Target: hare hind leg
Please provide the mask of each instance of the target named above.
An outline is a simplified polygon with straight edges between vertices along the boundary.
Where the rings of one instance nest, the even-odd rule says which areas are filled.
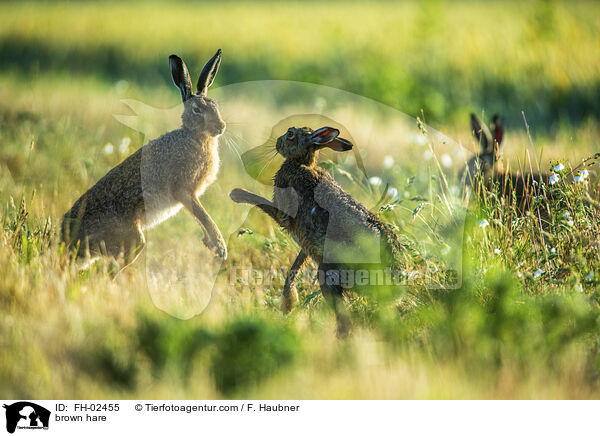
[[[343,296],[343,288],[339,282],[340,273],[339,268],[335,268],[331,264],[327,265],[321,263],[319,266],[319,281],[322,294],[326,300],[333,309],[335,313],[337,325],[337,336],[342,339],[346,338],[350,335],[352,327],[350,317],[344,305]]]
[[[136,225],[135,230],[131,235],[126,244],[124,252],[124,259],[126,263],[124,267],[128,266],[136,260],[140,255],[144,249],[146,245],[146,239],[144,234],[142,230],[141,223],[137,221]]]
[[[307,254],[305,250],[301,250],[291,267],[286,278],[281,300],[281,309],[283,313],[289,313],[298,302],[298,296],[295,284],[296,279],[299,272],[307,258]]]
[[[125,236],[122,240],[117,256],[119,257],[123,254],[123,262],[121,267],[116,271],[115,276],[121,272],[127,267],[137,260],[143,251],[146,245],[146,241],[145,236],[142,230],[141,223],[137,222],[134,228],[125,234]]]

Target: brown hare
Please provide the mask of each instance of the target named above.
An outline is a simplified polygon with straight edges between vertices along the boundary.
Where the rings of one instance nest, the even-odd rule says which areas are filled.
[[[364,206],[354,199],[339,186],[327,172],[316,165],[319,149],[326,147],[338,152],[352,150],[352,143],[339,137],[339,129],[324,127],[314,131],[309,128],[290,127],[276,142],[276,151],[286,159],[275,176],[273,202],[242,189],[235,189],[229,194],[233,201],[257,206],[274,219],[280,226],[291,234],[301,247],[301,251],[293,263],[286,279],[282,296],[282,309],[287,313],[298,300],[294,283],[298,273],[309,256],[318,264],[320,287],[323,295],[334,308],[338,322],[338,333],[343,335],[348,332],[349,322],[339,301],[345,287],[339,280],[340,274],[358,266],[372,269],[374,264],[381,268],[396,265],[402,247],[395,233]]]
[[[153,227],[174,215],[182,208],[187,209],[204,228],[204,244],[225,259],[227,252],[224,240],[217,226],[199,201],[198,198],[215,179],[219,168],[218,137],[224,132],[226,125],[220,115],[217,102],[207,96],[207,91],[215,79],[221,60],[221,49],[205,65],[198,79],[196,94],[192,89],[192,84],[186,65],[177,55],[169,56],[171,72],[174,83],[180,90],[183,102],[182,126],[161,136],[142,147],[110,171],[76,201],[74,205],[63,217],[61,237],[67,246],[74,248],[79,246],[78,257],[105,255],[117,257],[123,254],[126,265],[134,261],[145,245],[144,229]]]
[[[460,179],[465,181],[466,186],[473,190],[480,199],[484,198],[488,193],[495,193],[509,204],[514,205],[520,214],[526,213],[531,207],[534,196],[542,194],[542,184],[547,184],[551,178],[549,174],[526,171],[522,174],[501,170],[501,149],[504,133],[503,119],[497,114],[492,117],[491,130],[477,118],[476,114],[471,114],[471,129],[472,133],[479,143],[481,148],[480,153],[469,160],[460,175]]]

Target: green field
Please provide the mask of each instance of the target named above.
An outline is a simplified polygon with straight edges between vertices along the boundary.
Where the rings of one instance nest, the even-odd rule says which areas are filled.
[[[600,151],[600,5],[596,2],[405,2],[347,3],[333,2],[295,3],[24,2],[0,4],[0,396],[7,398],[480,398],[598,398],[600,394],[600,211],[598,207],[598,159],[582,161]],[[451,290],[408,288],[393,304],[354,294],[346,301],[355,327],[348,340],[336,339],[335,319],[313,282],[299,285],[300,305],[287,317],[278,310],[282,284],[231,279],[235,267],[250,266],[258,270],[288,268],[298,251],[296,243],[261,213],[232,203],[227,196],[232,187],[244,187],[269,197],[271,188],[245,173],[238,154],[263,144],[283,114],[310,111],[344,120],[370,175],[383,178],[383,186],[369,185],[351,156],[336,160],[325,154],[323,163],[346,189],[420,245],[440,237],[451,245],[452,237],[441,233],[456,211],[444,202],[456,183],[455,177],[477,146],[471,136],[468,115],[502,113],[506,120],[504,165],[514,171],[531,167],[547,171],[560,161],[566,166],[562,180],[551,188],[550,227],[542,227],[536,214],[522,217],[493,195],[477,206],[471,203],[459,240],[462,287]],[[227,240],[229,258],[219,263],[202,245],[202,230],[185,211],[149,232],[146,256],[111,280],[107,259],[82,272],[59,243],[60,218],[76,199],[109,170],[153,136],[177,126],[179,93],[170,80],[168,54],[177,53],[188,63],[194,81],[204,61],[221,47],[224,61],[210,95],[218,98],[229,129],[222,139],[220,176],[201,199]],[[291,92],[237,92],[259,89],[243,82],[260,80],[294,81]],[[113,117],[139,113],[142,123],[134,130]],[[570,171],[584,167],[591,173],[587,183],[574,183]],[[135,100],[151,107],[144,114],[128,108],[122,99]],[[266,158],[256,164],[272,172],[279,161]],[[382,196],[385,183],[397,189],[400,197]],[[426,121],[426,133],[418,131],[416,116]],[[324,85],[353,93],[344,94],[308,84]],[[395,160],[392,168],[383,164],[390,155]]]

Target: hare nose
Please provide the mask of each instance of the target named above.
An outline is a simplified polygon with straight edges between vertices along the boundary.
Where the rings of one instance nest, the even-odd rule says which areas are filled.
[[[214,130],[217,134],[221,134],[225,131],[226,125],[224,121],[217,121],[212,124],[212,130]]]

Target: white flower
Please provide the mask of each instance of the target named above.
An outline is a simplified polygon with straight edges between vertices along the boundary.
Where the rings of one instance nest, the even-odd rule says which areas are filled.
[[[376,176],[369,178],[369,183],[374,186],[378,186],[382,184],[382,180],[380,177]]]
[[[522,273],[518,271],[517,274],[517,275],[520,279],[522,277]]]
[[[478,226],[484,229],[488,226],[489,226],[489,222],[485,219],[483,219],[478,222]]]
[[[443,154],[441,157],[441,162],[444,167],[448,168],[452,167],[453,161],[452,163],[452,158],[447,154]]]
[[[427,143],[425,136],[421,133],[417,133],[419,134],[408,134],[406,137],[407,142],[411,143],[415,143],[419,145],[423,145]]]
[[[325,108],[327,104],[327,102],[325,98],[321,97],[317,97],[314,102],[315,107],[319,112],[316,113],[321,113]]]
[[[120,80],[116,82],[115,86],[115,90],[120,94],[126,91],[129,87],[129,83],[125,80]]]
[[[423,153],[423,157],[427,160],[431,160],[433,156],[433,155],[429,150],[425,150]]]
[[[395,200],[399,198],[399,193],[397,189],[392,187],[389,187],[386,193],[392,197],[392,200]]]
[[[109,155],[113,153],[114,151],[114,147],[112,143],[107,143],[103,148],[103,153],[107,155]]]
[[[501,250],[497,248],[495,249],[494,250],[494,254],[499,255],[501,254]]]
[[[574,178],[574,181],[577,182],[585,182],[588,176],[589,176],[589,172],[587,170],[583,169],[584,170],[580,170]]]
[[[549,181],[550,185],[554,185],[556,183],[560,180],[560,176],[557,174],[552,174],[549,179]]]
[[[556,254],[556,248],[554,247],[549,251],[554,254],[555,252]]]
[[[558,163],[553,169],[555,172],[559,172],[565,169],[564,165],[562,163]]]
[[[581,283],[577,283],[575,286],[575,290],[580,291],[578,292],[583,292],[583,288]]]
[[[129,137],[123,137],[121,140],[118,148],[120,153],[126,153],[128,150],[131,140]]]
[[[542,269],[540,269],[536,270],[533,274],[533,277],[536,278],[540,277],[544,272]]]
[[[406,142],[408,142],[412,144],[425,145],[427,142],[427,138],[421,133],[410,133],[406,135]]]
[[[408,278],[410,280],[418,278],[420,276],[420,272],[418,271],[409,271],[407,279]]]
[[[565,211],[562,215],[567,221],[567,225],[572,226],[574,225],[574,221],[571,216],[571,214],[567,211]]]
[[[384,157],[383,162],[383,167],[386,168],[391,168],[394,164],[394,158],[391,156],[388,155]]]

